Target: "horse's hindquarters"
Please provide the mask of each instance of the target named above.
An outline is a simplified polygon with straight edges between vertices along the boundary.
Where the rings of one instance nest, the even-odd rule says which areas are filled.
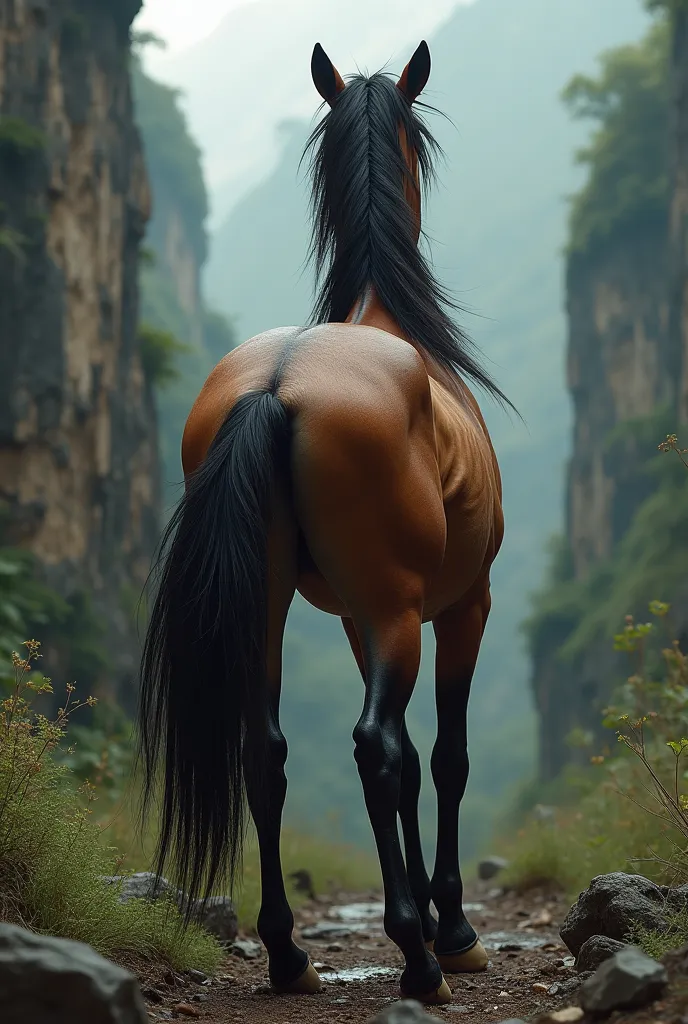
[[[304,596],[318,607],[338,615],[378,615],[420,594],[421,601],[441,564],[445,545],[445,521],[434,449],[431,417],[412,414],[408,407],[385,396],[366,403],[359,394],[353,399],[339,397],[339,401],[301,409],[295,417],[292,447],[292,467],[295,513],[306,545],[299,564],[299,589]]]

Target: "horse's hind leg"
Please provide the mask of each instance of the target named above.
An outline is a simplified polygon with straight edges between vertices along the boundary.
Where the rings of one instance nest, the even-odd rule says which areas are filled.
[[[321,989],[320,980],[306,953],[295,944],[292,938],[294,919],[285,890],[280,853],[281,819],[287,791],[287,782],[284,769],[287,757],[287,744],[279,723],[283,636],[288,610],[294,595],[296,574],[294,554],[297,546],[289,509],[282,505],[276,518],[281,526],[271,534],[269,565],[278,565],[279,571],[270,573],[268,609],[268,655],[267,674],[271,700],[268,730],[265,800],[259,800],[248,789],[247,796],[259,843],[261,879],[261,905],[257,922],[258,933],[268,952],[270,979],[274,988],[281,992],[312,993]]]
[[[420,837],[418,808],[421,785],[421,769],[419,755],[410,738],[404,717],[402,722],[401,739],[402,760],[399,799],[399,816],[403,831],[407,873],[412,896],[421,921],[423,935],[426,945],[432,948],[438,924],[430,912],[430,882],[425,865]],[[351,618],[342,618],[343,625],[362,676],[365,682],[365,667],[359,640]]]
[[[411,740],[404,720],[402,727],[401,743],[402,747],[402,767],[400,793],[399,812],[403,833],[408,877],[415,904],[420,916],[424,939],[427,946],[432,950],[437,932],[437,922],[430,912],[431,886],[424,860],[420,835],[418,810],[421,785],[421,769],[419,755]]]
[[[463,888],[459,864],[459,807],[465,791],[469,771],[466,720],[470,688],[489,607],[489,589],[471,606],[463,610],[449,609],[433,621],[437,641],[436,660],[436,693],[438,732],[431,760],[432,774],[437,793],[437,810],[438,824],[436,858],[431,884],[432,898],[439,914],[438,929],[434,949],[442,969],[449,973],[480,971],[487,967],[487,956],[473,928],[465,917],[462,905]]]
[[[365,800],[379,855],[385,895],[385,931],[402,951],[407,964],[401,979],[402,993],[428,1003],[449,1001],[451,994],[435,958],[425,947],[421,922],[414,900],[402,853],[397,826],[402,768],[402,729],[404,716],[416,679],[420,659],[421,617],[420,608],[408,607],[382,622],[369,623],[358,632],[366,638],[363,647],[366,670],[366,691],[363,712],[354,730],[355,755],[364,791]]]

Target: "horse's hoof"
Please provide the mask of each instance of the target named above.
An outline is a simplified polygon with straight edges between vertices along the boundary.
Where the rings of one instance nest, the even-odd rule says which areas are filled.
[[[425,995],[410,994],[404,993],[403,989],[399,989],[402,999],[414,999],[426,1005],[444,1005],[450,1003],[452,999],[452,994],[446,979],[443,978],[439,988]]]
[[[292,982],[285,986],[273,986],[274,991],[281,993],[304,994],[313,994],[319,992],[322,987],[322,982],[317,972],[309,959],[307,969]]]
[[[460,973],[473,973],[483,971],[488,967],[488,954],[479,939],[471,949],[462,953],[446,954],[435,953],[436,957],[443,972],[451,974]]]

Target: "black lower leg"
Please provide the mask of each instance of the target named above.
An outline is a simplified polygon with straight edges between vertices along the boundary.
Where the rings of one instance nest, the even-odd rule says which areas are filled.
[[[459,807],[466,788],[469,770],[466,730],[467,707],[471,676],[452,685],[444,687],[438,694],[438,733],[431,759],[431,768],[437,795],[437,808],[438,824],[436,858],[431,884],[431,894],[439,916],[435,950],[438,955],[463,952],[471,948],[477,940],[477,934],[465,917],[462,905],[463,887],[459,864]]]
[[[270,979],[275,986],[286,987],[294,981],[307,969],[309,961],[307,953],[299,948],[292,940],[294,920],[285,889],[280,854],[281,817],[286,796],[287,784],[284,768],[287,755],[287,745],[278,723],[278,709],[276,705],[271,709],[269,728],[266,800],[259,801],[247,779],[247,792],[250,809],[255,823],[259,846],[261,875],[261,906],[257,923],[257,931],[268,952]]]
[[[443,980],[439,966],[424,944],[421,922],[410,888],[397,828],[402,764],[401,736],[403,717],[416,677],[420,648],[420,619],[409,624],[401,622],[388,648],[397,649],[398,664],[385,664],[374,651],[365,660],[370,669],[366,674],[366,696],[363,712],[354,730],[355,755],[364,791],[365,800],[378,851],[384,888],[385,906],[384,924],[386,933],[404,954],[406,965],[401,981],[402,990],[409,995],[425,996],[438,990]]]
[[[418,809],[421,786],[421,769],[419,755],[411,740],[404,720],[401,733],[402,763],[400,790],[399,813],[403,832],[407,873],[411,891],[421,922],[423,937],[426,943],[434,940],[437,932],[437,922],[430,912],[430,903],[431,897],[430,882],[425,865],[420,837]]]

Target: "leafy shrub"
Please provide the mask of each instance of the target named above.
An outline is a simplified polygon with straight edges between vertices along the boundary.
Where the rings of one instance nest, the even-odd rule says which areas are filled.
[[[16,548],[0,548],[0,682],[14,680],[14,673],[4,668],[10,664],[12,651],[20,645],[22,637],[33,631],[34,627],[45,626],[51,619],[62,618],[66,611],[67,606],[58,595],[36,580],[34,573],[34,557],[27,551]]]
[[[177,907],[162,899],[154,904],[135,900],[119,905],[116,888],[104,882],[101,877],[118,871],[121,863],[102,843],[100,830],[93,820],[94,786],[87,780],[75,791],[68,766],[59,762],[56,755],[72,715],[83,707],[96,704],[93,698],[74,700],[74,686],[68,684],[65,703],[53,721],[31,710],[31,695],[53,691],[50,680],[37,676],[34,664],[40,653],[37,641],[27,641],[27,657],[13,656],[15,679],[11,693],[0,705],[0,919],[23,924],[37,931],[88,942],[101,953],[136,969],[149,971],[159,966],[213,970],[222,955],[216,940],[195,925],[184,931]]]
[[[138,333],[143,370],[147,378],[159,388],[163,388],[178,378],[179,373],[175,363],[175,357],[180,354],[190,352],[189,346],[177,340],[170,332],[145,324],[141,324]]]
[[[21,118],[10,116],[0,116],[0,160],[10,158],[25,160],[44,150],[46,143],[46,139],[44,133]]]

